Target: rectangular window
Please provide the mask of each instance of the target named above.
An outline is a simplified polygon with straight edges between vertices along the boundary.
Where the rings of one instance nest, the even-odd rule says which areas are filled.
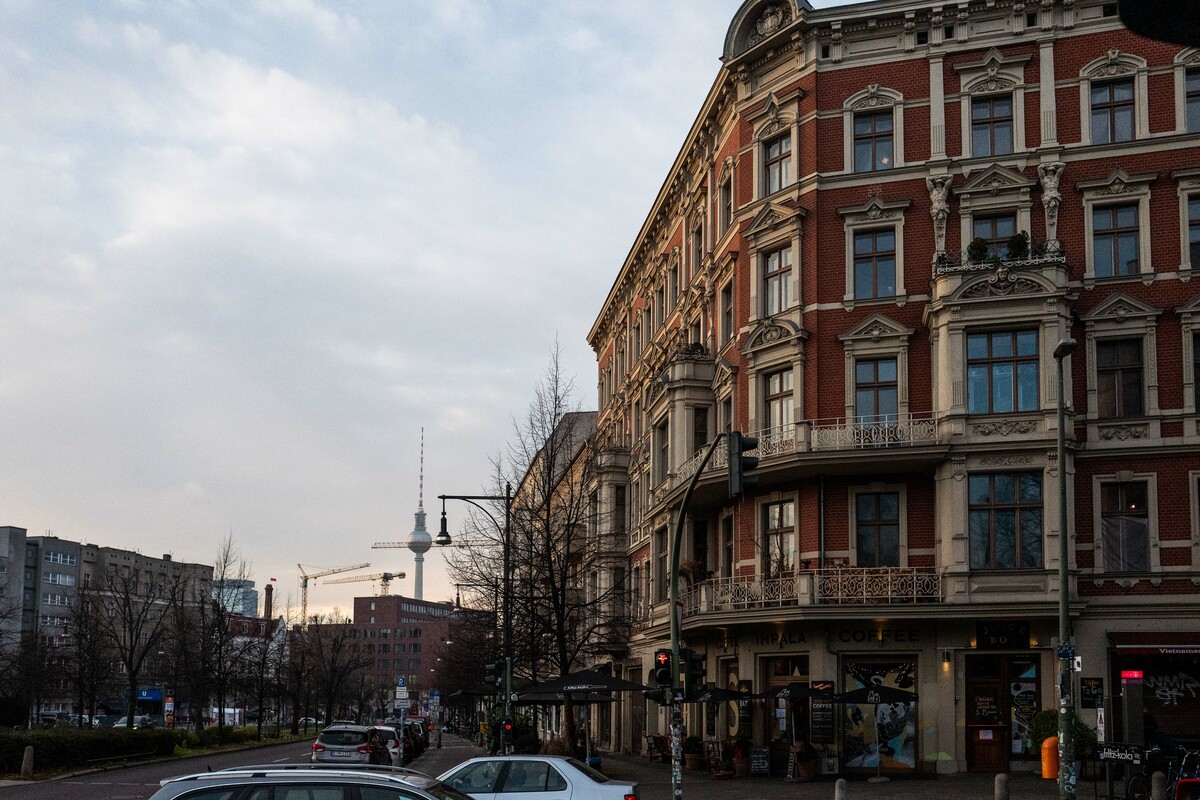
[[[44,560],[49,563],[72,565],[76,565],[76,558],[74,555],[55,551],[46,551]]]
[[[1134,140],[1134,84],[1132,79],[1092,83],[1091,88],[1091,135],[1093,144],[1104,144]]]
[[[765,375],[766,401],[766,428],[771,429],[777,429],[791,424],[793,420],[793,374],[790,368]]]
[[[1193,375],[1194,397],[1195,408],[1200,412],[1200,331],[1192,334],[1193,358]]]
[[[866,299],[896,296],[896,238],[894,229],[882,229],[854,233],[854,299]]]
[[[1108,277],[1137,274],[1139,270],[1139,245],[1138,206],[1134,204],[1093,208],[1093,237],[1094,273],[1096,277]]]
[[[654,441],[656,457],[654,467],[654,481],[659,482],[666,479],[669,468],[669,432],[668,423],[664,422],[654,427]]]
[[[1200,195],[1188,197],[1188,215],[1189,259],[1192,269],[1200,269]]]
[[[864,172],[890,169],[894,164],[893,115],[891,110],[854,114],[854,172]]]
[[[1143,390],[1142,341],[1138,339],[1100,341],[1096,342],[1096,369],[1098,414],[1103,417],[1139,416],[1143,414]]]
[[[772,316],[788,309],[791,305],[791,290],[792,278],[791,274],[792,258],[791,247],[786,247],[763,254],[764,293],[764,316]]]
[[[701,226],[697,225],[692,232],[691,243],[691,260],[690,264],[691,268],[690,273],[693,276],[699,274],[703,253],[703,231]]]
[[[720,577],[729,578],[733,577],[735,556],[734,541],[734,524],[733,517],[727,515],[721,519],[721,552]]]
[[[733,285],[731,281],[722,288],[720,298],[721,330],[721,338],[722,344],[729,343],[733,338],[734,332]]]
[[[658,601],[662,601],[668,599],[668,584],[667,580],[668,564],[667,528],[660,528],[655,534],[656,563],[654,579],[655,583],[655,596]]]
[[[1147,484],[1143,482],[1122,482],[1101,484],[1101,532],[1104,556],[1104,567],[1107,572],[1144,572],[1149,570],[1149,523],[1147,499]]]
[[[1036,410],[1038,406],[1038,340],[1036,330],[1022,330],[972,334],[967,336],[967,354],[968,414],[993,414]]]
[[[1014,214],[979,216],[972,218],[973,239],[981,240],[987,245],[987,253],[984,259],[999,258],[1003,259],[1010,257],[1008,246],[1010,240],[1016,233],[1016,220]]]
[[[640,618],[642,614],[641,570],[640,567],[635,566],[632,570],[629,591],[630,595],[629,602],[631,613],[634,618]]]
[[[1189,69],[1186,74],[1185,90],[1186,94],[1186,114],[1187,132],[1192,133],[1200,132],[1200,69]]]
[[[1037,471],[1020,473],[972,475],[968,478],[970,564],[972,569],[1040,569],[1043,561],[1042,530],[1043,518],[1041,475]]]
[[[899,536],[899,494],[895,492],[858,493],[855,498],[855,513],[857,556],[857,567],[900,567]]]
[[[973,156],[992,156],[1010,154],[1014,151],[1013,126],[1013,106],[1011,94],[1002,96],[979,98],[972,100],[971,110],[972,124],[971,131]]]
[[[676,306],[678,300],[680,283],[679,278],[679,268],[675,267],[667,271],[667,308],[672,309]]]
[[[897,361],[894,357],[869,360],[860,360],[855,362],[855,411],[859,422],[865,423],[890,422],[896,421],[898,414],[898,382]]]
[[[765,551],[764,574],[766,578],[778,578],[793,574],[795,566],[795,543],[794,539],[795,517],[795,501],[788,501],[765,504],[764,509],[764,533]]]
[[[709,410],[707,406],[693,407],[692,454],[701,450],[708,444]]]
[[[765,142],[764,146],[765,190],[766,194],[771,194],[791,184],[792,144],[790,132]]]
[[[624,535],[627,531],[627,490],[625,485],[616,485],[614,488],[614,500],[612,524],[614,533],[618,535]]]
[[[732,223],[733,196],[731,179],[728,179],[721,184],[719,192],[719,201],[720,205],[718,210],[720,230],[722,234],[729,229]]]

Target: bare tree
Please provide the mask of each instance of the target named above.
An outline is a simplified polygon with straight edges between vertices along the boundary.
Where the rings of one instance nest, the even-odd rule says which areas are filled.
[[[339,705],[349,699],[356,672],[373,664],[375,657],[359,647],[352,623],[336,607],[329,616],[317,615],[304,632],[304,645],[308,650],[311,679],[324,706],[327,720],[332,720]]]
[[[90,585],[82,585],[72,598],[68,616],[70,656],[67,662],[67,676],[74,688],[80,715],[86,713],[90,719],[95,719],[101,692],[116,682],[117,677],[115,669],[117,657],[113,641],[104,631],[99,617],[106,612],[102,593]]]
[[[170,634],[176,597],[170,587],[162,583],[156,583],[150,573],[143,574],[127,566],[120,568],[113,566],[100,575],[100,593],[97,599],[104,611],[95,616],[99,632],[110,640],[118,662],[124,669],[128,692],[127,713],[127,725],[132,728],[135,722],[138,683],[151,658],[157,655]]]
[[[624,589],[615,579],[600,577],[604,570],[616,575],[620,561],[602,549],[596,534],[599,513],[594,493],[597,480],[597,460],[593,445],[596,413],[580,411],[573,398],[573,384],[564,374],[557,344],[525,418],[514,422],[514,437],[506,455],[493,460],[495,484],[511,483],[516,489],[512,509],[509,548],[510,618],[514,671],[533,680],[567,674],[586,665],[589,658],[614,648],[613,633],[618,629],[616,595]],[[482,524],[475,531],[485,545],[449,559],[453,579],[480,584],[499,577],[496,567],[503,562],[499,539]],[[574,741],[574,720],[568,696],[564,725],[568,741]]]

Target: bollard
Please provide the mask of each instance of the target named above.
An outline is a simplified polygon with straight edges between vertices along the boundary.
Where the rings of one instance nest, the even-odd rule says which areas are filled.
[[[848,783],[845,778],[838,778],[835,784],[834,800],[849,800],[849,792]]]
[[[21,779],[31,779],[33,774],[34,752],[33,745],[25,746],[21,769]]]
[[[1008,779],[1009,777],[1007,773],[1000,773],[995,776],[994,783],[994,800],[1009,800],[1009,792]]]
[[[1162,771],[1157,771],[1152,774],[1150,783],[1151,787],[1151,800],[1167,800],[1166,795],[1166,776]]]

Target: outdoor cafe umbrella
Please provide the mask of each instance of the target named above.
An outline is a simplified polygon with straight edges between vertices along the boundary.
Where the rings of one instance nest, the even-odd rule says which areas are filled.
[[[708,703],[735,702],[745,700],[761,698],[763,695],[728,689],[716,686],[706,688],[706,689],[696,696],[694,702],[699,703]]]
[[[842,693],[832,697],[835,703],[860,705],[865,704],[877,707],[882,704],[913,703],[917,701],[918,697],[917,693],[882,685],[869,685]],[[877,760],[877,774],[868,782],[883,782],[890,779],[881,775],[882,753],[878,750],[879,744],[879,725],[877,710],[874,716],[876,726]]]
[[[524,692],[518,693],[518,702],[529,702],[551,704],[563,703],[569,695],[572,703],[580,703],[584,705],[587,718],[584,728],[585,736],[585,752],[588,759],[591,755],[590,742],[590,711],[592,703],[611,702],[612,698],[604,693],[619,691],[642,691],[649,688],[611,675],[596,669],[588,669],[556,678],[546,682],[530,686]]]
[[[832,702],[835,696],[833,692],[828,688],[832,684],[820,683],[813,685],[807,682],[790,682],[784,686],[772,689],[766,693],[767,697],[775,699],[784,699],[790,702],[805,699],[818,699]],[[792,743],[794,747],[797,743],[795,725],[792,725]]]

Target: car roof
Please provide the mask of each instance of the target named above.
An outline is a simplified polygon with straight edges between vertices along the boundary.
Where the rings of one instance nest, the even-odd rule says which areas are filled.
[[[362,732],[368,731],[372,726],[349,723],[337,723],[326,726],[323,730],[323,732],[333,732],[343,730]]]
[[[421,773],[413,774],[393,773],[385,770],[355,769],[344,766],[307,769],[297,769],[290,766],[271,765],[266,767],[242,767],[212,772],[195,773],[165,779],[160,782],[160,787],[188,784],[200,785],[204,784],[219,785],[261,780],[296,782],[334,782],[352,779],[387,785],[403,785],[411,788],[424,789],[437,783],[437,779]]]

